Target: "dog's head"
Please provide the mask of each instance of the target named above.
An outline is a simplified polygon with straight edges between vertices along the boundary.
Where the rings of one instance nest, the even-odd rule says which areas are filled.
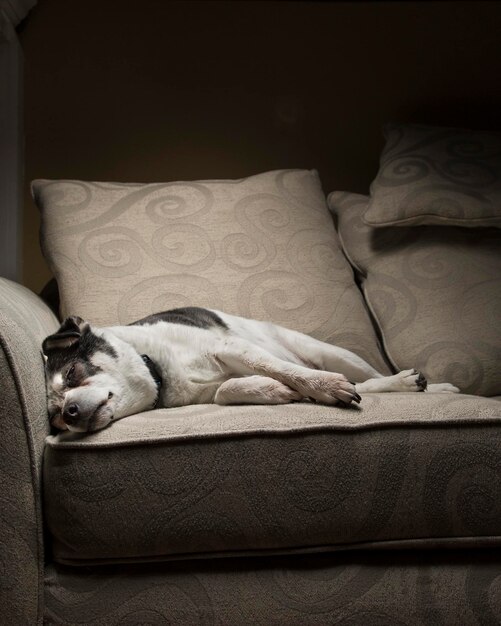
[[[98,430],[106,426],[112,421],[154,407],[159,389],[147,357],[139,355],[131,345],[115,336],[109,330],[93,328],[79,317],[68,317],[56,333],[47,337],[41,346],[46,359],[46,375],[48,398],[48,408],[51,424],[59,429],[83,432]]]

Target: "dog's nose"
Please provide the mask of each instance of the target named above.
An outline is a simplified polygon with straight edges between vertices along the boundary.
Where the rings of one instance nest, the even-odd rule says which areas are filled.
[[[79,415],[79,407],[77,403],[72,403],[65,407],[65,408],[63,412],[63,417],[65,421],[70,423],[74,421]]]

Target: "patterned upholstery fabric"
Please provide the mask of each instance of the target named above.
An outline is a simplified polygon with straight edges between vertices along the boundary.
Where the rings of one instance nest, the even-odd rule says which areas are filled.
[[[465,626],[498,624],[501,617],[501,553],[493,550],[405,551],[392,550],[288,557],[221,559],[154,564],[142,566],[82,567],[48,566],[46,576],[46,623],[89,626],[183,625],[256,626],[413,626],[458,625]]]
[[[501,490],[501,405],[495,400],[452,394],[365,394],[360,408],[349,410],[308,403],[274,406],[229,406],[201,405],[143,413],[117,422],[110,428],[86,436],[70,433],[48,438],[44,467],[45,513],[53,538],[54,559],[68,563],[120,561],[189,556],[203,556],[368,546],[405,545],[494,541],[501,544],[501,508],[496,494]]]
[[[69,181],[34,181],[33,191],[42,213],[42,241],[46,256],[59,283],[63,316],[75,313],[99,326],[128,323],[149,314],[178,306],[197,305],[257,319],[266,319],[358,352],[381,371],[387,371],[362,299],[353,281],[353,274],[340,249],[317,174],[313,171],[282,170],[233,181],[208,181],[155,184],[122,184]]]
[[[327,623],[360,626],[497,623],[501,618],[499,520],[501,403],[495,399],[440,394],[366,394],[360,407],[341,409],[306,403],[274,407],[233,407],[199,406],[149,412],[121,420],[108,429],[83,437],[70,432],[49,438],[40,341],[59,326],[55,317],[39,299],[22,287],[0,280],[0,417],[3,427],[0,460],[0,605],[5,623],[116,626],[139,624],[302,625]],[[208,186],[219,204],[216,182],[145,187],[90,183],[39,183],[36,194],[55,209],[45,227],[45,242],[63,287],[65,308],[73,300],[86,311],[70,309],[100,323],[125,322],[151,311],[189,302],[272,319],[356,350],[382,370],[377,343],[330,224],[316,212],[319,184],[312,173],[268,173],[261,205],[251,179],[223,183],[236,194],[234,209],[239,228],[224,230],[226,210],[211,212],[211,223],[195,224],[185,218],[196,197]],[[482,308],[456,307],[450,319],[479,319],[468,327],[477,350],[490,355],[488,313],[497,309],[480,287],[467,284]],[[480,247],[467,238],[470,254],[460,270],[465,276],[494,257],[498,240],[483,233]],[[375,254],[365,240],[367,229],[352,209],[362,198],[350,195],[342,201],[353,220],[354,240],[364,260]],[[120,220],[128,214],[154,224],[145,236]],[[317,322],[307,306],[310,289],[328,300],[315,300],[312,310],[331,311]],[[233,282],[222,283],[230,257],[240,258]],[[493,388],[494,370],[483,362],[477,377]],[[87,195],[102,194],[115,194],[112,202],[84,205]],[[397,242],[382,229],[377,251],[386,246],[392,255]],[[153,193],[161,188],[181,194],[164,203]],[[211,300],[208,279],[229,305]],[[307,204],[313,243],[302,215],[295,211]],[[449,374],[471,372],[457,357]],[[287,228],[290,221],[297,222],[303,248]],[[41,515],[41,470],[44,453],[44,522]],[[186,254],[200,264],[193,270],[180,267]],[[433,550],[385,550],[389,546],[429,547]],[[273,557],[270,552],[311,551],[312,553]],[[440,264],[431,263],[439,294]],[[262,556],[196,559],[242,553]],[[179,286],[185,279],[191,290],[180,295]],[[122,273],[129,286],[118,294]],[[54,563],[53,555],[79,567]],[[390,312],[395,300],[382,293]],[[141,193],[154,203],[136,203]],[[188,234],[198,240],[183,249]],[[457,548],[446,552],[435,548],[443,544]],[[272,239],[278,229],[290,238]],[[193,277],[210,269],[198,284]],[[463,550],[464,545],[490,548]],[[290,220],[277,207],[286,206]],[[44,554],[43,535],[50,543]],[[211,233],[205,246],[203,231]],[[249,248],[243,235],[251,233]]]
[[[43,608],[43,536],[40,501],[41,464],[45,437],[49,431],[42,355],[40,348],[42,339],[57,328],[57,320],[48,308],[31,291],[0,277],[0,419],[1,423],[0,456],[0,604],[3,623],[33,625],[40,619]]]
[[[501,229],[469,229],[454,227],[424,227],[373,229],[361,220],[368,204],[368,197],[355,194],[336,192],[329,195],[329,204],[337,218],[339,234],[346,254],[358,274],[366,300],[381,331],[387,355],[397,370],[415,367],[423,371],[431,382],[451,382],[464,392],[489,396],[501,393],[501,326],[498,319],[501,306]]]
[[[371,226],[396,226],[441,224],[474,227],[496,226],[501,227],[501,133],[485,132],[415,125],[387,124],[385,130],[386,144],[381,156],[379,171],[371,186],[371,199],[363,220]]]

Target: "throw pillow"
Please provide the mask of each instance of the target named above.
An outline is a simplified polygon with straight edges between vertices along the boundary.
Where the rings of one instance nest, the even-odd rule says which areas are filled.
[[[387,371],[368,313],[353,278],[353,273],[340,248],[317,173],[304,170],[281,170],[233,180],[136,184],[36,180],[32,185],[34,197],[41,211],[43,251],[58,282],[61,296],[61,315],[76,314],[98,325],[126,324],[151,313],[181,306],[193,305],[223,310],[229,313],[274,322],[355,351],[381,371]]]
[[[380,169],[371,186],[371,199],[364,217],[365,222],[373,227],[419,225],[456,225],[470,227],[501,226],[501,133],[484,132],[413,125],[391,124],[385,126],[386,143],[380,159]]]

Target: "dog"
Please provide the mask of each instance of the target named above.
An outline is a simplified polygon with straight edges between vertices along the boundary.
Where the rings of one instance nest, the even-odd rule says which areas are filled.
[[[354,353],[269,322],[253,320],[199,307],[185,307],[151,315],[129,325],[97,328],[77,316],[67,317],[56,333],[47,337],[42,344],[45,361],[49,416],[52,426],[62,430],[90,432],[102,429],[114,421],[139,412],[162,407],[177,407],[197,403],[236,404],[284,404],[307,399],[329,405],[347,406],[361,401],[361,392],[459,392],[457,388],[447,383],[428,385],[425,377],[414,368],[385,377]]]

